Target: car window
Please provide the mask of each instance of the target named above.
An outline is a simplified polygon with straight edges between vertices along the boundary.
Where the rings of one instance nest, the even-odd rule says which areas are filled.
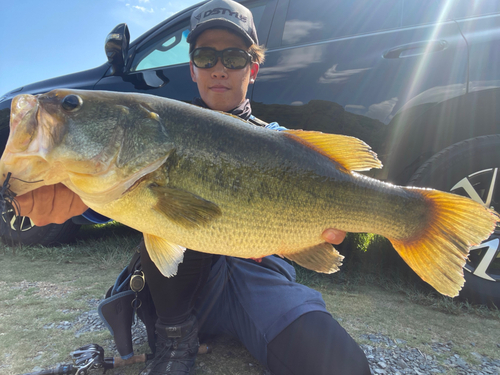
[[[300,44],[358,34],[399,27],[401,18],[402,0],[309,0],[305,2],[301,0],[290,0],[282,40],[282,45],[289,45]]]
[[[403,26],[408,26],[429,23],[434,23],[449,20],[470,17],[475,17],[500,12],[500,1],[494,0],[404,0],[403,8],[402,23]]]
[[[131,66],[130,71],[139,71],[175,65],[189,62],[189,45],[186,40],[189,33],[189,19],[168,29],[155,38],[149,41],[139,48],[135,56]],[[247,4],[245,4],[252,12],[257,30],[267,3],[267,1],[260,1]]]
[[[152,40],[141,48],[136,54],[131,67],[131,71],[138,71],[157,68],[158,67],[180,64],[189,62],[189,45],[186,41],[189,30],[188,24],[184,24],[179,27],[174,32],[171,28],[169,33],[163,34]]]
[[[247,8],[251,10],[254,21],[255,26],[258,31],[260,23],[261,20],[268,1],[266,0],[267,1],[262,1],[250,3],[243,3]]]

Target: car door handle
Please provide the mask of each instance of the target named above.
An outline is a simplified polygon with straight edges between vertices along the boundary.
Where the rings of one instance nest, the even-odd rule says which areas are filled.
[[[419,55],[441,51],[447,48],[448,44],[446,40],[440,40],[438,41],[427,41],[412,43],[396,47],[384,53],[383,58],[390,59],[401,58]]]

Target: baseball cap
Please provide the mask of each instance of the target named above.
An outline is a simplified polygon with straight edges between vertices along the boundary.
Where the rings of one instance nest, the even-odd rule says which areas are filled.
[[[258,44],[257,32],[253,20],[252,12],[244,6],[231,0],[212,0],[195,10],[191,16],[191,30],[187,38],[187,42],[191,43],[204,31],[210,28],[221,27],[225,27],[235,31],[242,36],[244,40],[250,44]]]

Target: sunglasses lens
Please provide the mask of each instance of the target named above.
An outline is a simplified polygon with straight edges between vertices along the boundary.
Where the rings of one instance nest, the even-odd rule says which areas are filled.
[[[195,66],[199,68],[210,68],[216,65],[219,55],[221,58],[222,64],[229,69],[241,69],[245,67],[251,59],[249,55],[245,50],[231,48],[221,51],[217,51],[214,49],[206,47],[202,47],[194,50],[192,56],[192,60]]]
[[[225,67],[231,69],[242,69],[247,65],[248,61],[248,56],[245,51],[238,49],[228,49],[223,52],[222,62]]]
[[[215,50],[207,49],[197,49],[194,51],[193,58],[193,62],[196,67],[201,68],[210,68],[217,64],[217,58],[215,52]]]

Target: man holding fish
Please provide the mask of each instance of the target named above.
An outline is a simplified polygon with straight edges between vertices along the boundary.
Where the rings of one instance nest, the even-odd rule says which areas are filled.
[[[192,374],[198,346],[198,334],[230,334],[239,339],[256,358],[274,374],[361,374],[370,374],[367,360],[362,350],[338,323],[329,314],[319,293],[295,282],[295,273],[292,267],[282,259],[274,256],[256,260],[244,259],[187,250],[175,276],[166,278],[152,260],[143,242],[141,249],[142,268],[154,302],[158,319],[156,324],[157,350],[150,374]],[[248,85],[254,82],[264,58],[264,50],[259,44],[251,12],[241,5],[230,0],[213,0],[195,11],[191,19],[191,32],[187,38],[190,45],[190,68],[193,81],[197,83],[201,99],[196,99],[194,104],[211,109],[231,113],[249,122],[249,126],[263,125],[251,115],[250,103],[246,96]],[[16,198],[20,206],[20,214],[31,218],[37,226],[63,222],[86,211],[88,207],[78,196],[61,183],[39,188]],[[323,233],[324,241],[335,244],[342,242],[345,232],[327,228]],[[270,128],[281,130],[275,123]]]

